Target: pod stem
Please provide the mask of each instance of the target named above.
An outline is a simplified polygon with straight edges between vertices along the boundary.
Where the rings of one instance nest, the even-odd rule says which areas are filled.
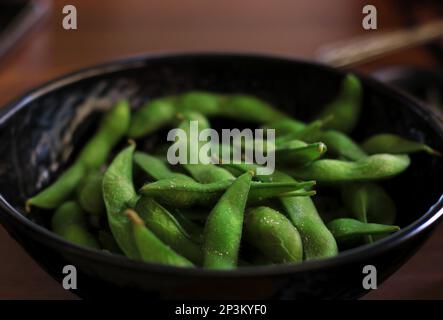
[[[32,203],[31,199],[28,199],[25,203],[25,211],[28,213],[30,213],[32,208],[30,207],[32,207]]]
[[[311,190],[309,191],[293,191],[284,193],[279,195],[278,197],[289,197],[306,196],[312,196],[316,195],[316,191],[315,190]]]
[[[131,209],[126,209],[124,212],[124,213],[134,225],[142,225],[143,227],[144,223],[143,220],[140,218],[136,211],[135,211]]]
[[[428,146],[425,146],[425,151],[429,154],[435,156],[442,157],[442,153]]]

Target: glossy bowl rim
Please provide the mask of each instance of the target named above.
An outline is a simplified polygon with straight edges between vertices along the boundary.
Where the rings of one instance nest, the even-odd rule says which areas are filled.
[[[52,248],[99,262],[112,264],[119,267],[132,269],[143,272],[167,274],[175,276],[214,277],[238,277],[275,276],[336,267],[345,264],[359,262],[386,252],[417,236],[435,225],[443,214],[443,191],[438,200],[419,218],[399,231],[388,237],[373,244],[365,245],[345,251],[336,256],[317,260],[304,261],[299,264],[289,264],[265,266],[242,267],[232,270],[215,270],[199,268],[188,268],[169,266],[156,263],[148,263],[132,260],[122,256],[80,246],[69,242],[47,229],[26,218],[26,214],[18,211],[0,194],[0,206],[8,218],[12,218],[11,222],[25,228],[35,240]],[[163,53],[139,55],[95,65],[80,69],[60,76],[28,91],[4,107],[0,109],[0,130],[10,117],[34,100],[47,93],[64,86],[89,77],[106,75],[114,72],[143,67],[150,62],[184,59],[238,59],[261,60],[265,63],[283,63],[305,65],[339,75],[343,75],[347,72],[318,63],[277,55],[251,53],[211,52],[199,52],[197,53]],[[427,123],[443,139],[443,124],[418,100],[388,85],[371,78],[356,73],[359,78],[368,86],[372,87],[385,96],[389,95],[397,99],[403,100],[404,104],[419,116],[425,119]]]

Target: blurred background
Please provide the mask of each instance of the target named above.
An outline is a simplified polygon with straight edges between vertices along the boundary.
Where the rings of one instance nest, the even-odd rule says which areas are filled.
[[[360,43],[371,37],[371,43],[382,48],[400,42],[402,49],[382,54],[375,59],[348,65],[354,70],[373,75],[400,87],[422,99],[437,111],[441,105],[440,94],[443,90],[443,53],[441,36],[443,32],[443,2],[439,0],[432,1],[380,0],[365,1],[355,0],[225,0],[221,1],[199,0],[127,0],[123,1],[63,0],[48,1],[0,0],[0,107],[26,91],[48,80],[79,68],[113,59],[149,53],[201,51],[254,52],[286,56],[303,59],[321,60],[332,65],[331,48],[341,48],[350,44],[350,49],[343,50],[346,56],[355,48],[367,48]],[[378,289],[368,294],[364,299],[443,299],[443,249],[443,226],[441,226],[422,250]],[[74,295],[66,291],[39,268],[0,226],[0,298],[5,299],[75,299]],[[377,8],[377,30],[363,30],[362,25],[362,8],[369,3]],[[74,5],[77,10],[77,30],[64,30],[62,8],[67,5]],[[433,22],[432,28],[407,31]]]

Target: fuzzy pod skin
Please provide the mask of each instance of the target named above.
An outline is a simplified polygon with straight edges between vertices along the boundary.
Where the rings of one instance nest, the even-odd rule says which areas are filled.
[[[291,138],[289,139],[293,139],[292,136],[293,134],[297,134],[306,127],[306,124],[302,122],[288,117],[289,118],[283,118],[283,119],[272,122],[267,123],[266,125],[262,126],[262,128],[267,129],[274,129],[276,137],[290,136]]]
[[[173,173],[169,168],[165,162],[158,158],[149,154],[142,152],[138,151],[134,153],[134,163],[144,172],[151,178],[155,180],[163,179],[171,177]]]
[[[277,136],[276,140],[276,144],[281,143],[292,140],[301,140],[303,141],[316,142],[311,138],[319,135],[321,131],[325,124],[332,120],[332,116],[317,120],[307,124],[301,129],[294,132],[291,132],[285,135]]]
[[[323,156],[326,153],[327,149],[326,145],[322,142],[314,143],[299,147],[295,147],[289,142],[283,146],[276,149],[275,152],[275,158],[277,165],[282,166],[299,167],[303,167],[309,164]]]
[[[319,118],[324,118],[332,116],[331,120],[323,127],[326,129],[332,129],[347,133],[351,132],[355,127],[359,119],[361,111],[362,95],[362,86],[358,78],[355,75],[349,74],[342,80],[341,90],[337,98],[325,107],[321,114],[320,113]]]
[[[343,133],[339,131],[333,130],[328,130],[326,131],[322,131],[315,135],[311,137],[307,140],[314,142],[313,140],[322,141],[327,145],[328,149],[328,154],[347,160],[357,161],[365,158],[368,156],[364,150],[354,141],[350,137]]]
[[[58,207],[64,203],[71,195],[77,186],[80,182],[85,173],[85,169],[83,165],[79,163],[75,163],[65,171],[62,174],[55,182],[43,190],[33,197],[27,200],[26,205],[26,211],[30,213],[32,205],[33,206],[44,209],[54,209]]]
[[[200,247],[197,243],[193,242],[191,237],[170,212],[151,198],[145,197],[141,197],[137,202],[135,209],[144,222],[147,228],[151,231],[164,243],[169,246],[175,251],[194,263],[194,264],[201,265],[202,261],[202,252]]]
[[[58,207],[72,195],[86,172],[90,170],[98,170],[106,160],[111,150],[121,139],[126,133],[129,125],[130,117],[130,108],[127,101],[121,101],[105,114],[101,122],[99,129],[83,148],[73,165],[69,168],[51,185],[27,201],[26,206],[27,211],[30,211],[31,206],[34,206],[45,209],[54,209]]]
[[[288,116],[274,107],[262,100],[252,96],[246,95],[231,95],[226,97],[221,103],[219,115],[222,117],[226,117],[251,122],[260,123],[262,124],[277,121],[288,118]]]
[[[173,213],[174,216],[186,232],[195,243],[202,244],[203,242],[203,227],[199,224],[195,221],[201,222],[205,222],[210,211],[201,211],[195,208],[188,211],[180,209],[175,209]]]
[[[195,180],[201,183],[206,184],[226,180],[231,181],[235,180],[235,176],[225,169],[217,166],[213,164],[185,164],[183,166]]]
[[[132,259],[139,259],[140,255],[132,234],[132,226],[129,220],[123,213],[125,209],[135,206],[138,196],[134,188],[132,180],[133,156],[135,145],[132,144],[121,151],[114,159],[104,174],[103,183],[103,194],[107,212],[108,222],[112,233],[119,246],[125,254],[127,256]]]
[[[139,109],[135,111],[130,124],[128,132],[128,136],[132,138],[138,138],[152,133],[162,128],[171,124],[174,120],[175,115],[177,111],[174,104],[174,98],[168,97],[153,100]]]
[[[292,176],[298,179],[305,180],[315,180],[320,183],[327,183],[334,184],[346,182],[365,181],[371,181],[385,179],[398,175],[407,169],[410,163],[410,158],[406,155],[376,154],[355,162],[330,159],[326,159],[318,160],[305,167],[298,169],[296,168],[289,171]]]
[[[81,182],[77,188],[77,199],[79,204],[83,210],[95,216],[101,216],[105,214],[106,210],[103,198],[103,192],[102,188],[103,178],[103,173],[99,172],[92,172],[94,173],[89,173],[83,178]]]
[[[385,153],[396,154],[407,154],[419,152],[425,152],[432,155],[441,156],[441,153],[433,149],[427,145],[422,143],[406,139],[396,135],[392,134],[388,134],[378,134],[374,135],[366,140],[362,144],[362,148],[369,154]]]
[[[354,219],[346,218],[342,218],[330,221],[327,225],[328,228],[334,236],[338,243],[344,243],[350,241],[358,241],[361,237],[366,236],[385,235],[400,230],[399,226],[370,223],[365,223]]]
[[[303,259],[303,249],[301,237],[294,225],[283,215],[279,212],[269,207],[256,207],[248,210],[245,217],[244,232],[244,237],[245,241],[256,248],[271,261],[274,263],[300,263]]]
[[[311,198],[306,196],[298,197],[280,197],[280,201],[288,217],[297,229],[301,236],[304,250],[304,256],[305,260],[310,260],[324,258],[334,256],[338,254],[338,249],[337,244],[333,236],[324,223],[319,214]],[[292,182],[296,181],[290,176],[280,171],[274,171],[273,175],[257,175],[256,178],[263,182]],[[252,165],[243,164],[239,165],[227,165],[241,171],[252,170],[256,170],[257,165]]]
[[[188,111],[192,111],[200,113],[208,117],[217,116],[220,112],[220,104],[223,97],[221,95],[203,91],[191,91],[185,93],[178,96],[176,103],[176,107],[178,112]]]
[[[75,201],[69,201],[59,207],[54,214],[51,220],[51,227],[54,232],[66,240],[79,245],[96,249],[101,248],[92,234],[88,231],[85,217],[85,213]]]
[[[221,197],[215,206],[211,211],[205,224],[203,249],[204,259],[203,264],[205,268],[218,269],[231,269],[236,268],[242,232],[244,216],[244,212],[251,184],[252,176],[252,172],[247,172],[236,179]]]
[[[116,104],[116,106],[111,109],[105,114],[100,127],[97,132],[85,146],[79,155],[77,161],[83,163],[87,170],[98,170],[106,161],[110,153],[114,147],[126,134],[128,130],[131,118],[131,113],[129,103],[127,100],[122,100]]]
[[[195,206],[202,206],[206,207],[214,205],[226,190],[232,185],[233,181],[227,180],[204,184],[179,178],[172,178],[159,180],[155,182],[146,184],[140,189],[140,193],[145,196],[155,198],[159,203],[179,208],[187,208]],[[311,182],[299,183],[292,181],[281,183],[270,183],[256,182],[252,183],[248,199],[248,203],[252,204],[261,202],[263,200],[283,195],[291,194],[296,191],[308,186],[311,186],[315,183]]]
[[[146,153],[140,152],[134,152],[134,163],[144,172],[151,178],[155,180],[167,179],[172,178],[181,178],[186,179],[192,181],[193,179],[183,174],[175,172],[170,169],[165,162],[156,157]]]
[[[187,111],[176,114],[175,124],[177,128],[172,130],[168,133],[167,140],[175,142],[168,148],[167,157],[171,163],[176,164],[185,162],[188,163],[198,163],[201,161],[200,157],[200,150],[204,144],[199,139],[200,131],[211,128],[209,122],[205,116],[199,113],[192,111]]]
[[[133,210],[127,208],[124,213],[131,225],[131,235],[134,240],[137,250],[139,253],[139,259],[145,262],[158,263],[181,267],[192,267],[193,265],[191,262],[177,253],[167,245],[162,242],[158,237],[145,226],[143,221],[137,213]]]

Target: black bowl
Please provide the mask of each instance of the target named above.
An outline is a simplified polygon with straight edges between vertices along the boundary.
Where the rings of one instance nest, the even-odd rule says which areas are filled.
[[[24,215],[23,206],[25,199],[53,181],[70,162],[96,125],[98,110],[109,107],[119,98],[127,96],[135,107],[154,97],[177,93],[191,89],[247,93],[257,95],[300,119],[309,120],[329,101],[337,94],[343,72],[327,67],[310,63],[278,58],[244,55],[198,54],[135,58],[94,67],[65,76],[28,93],[3,110],[0,119],[0,188],[1,222],[13,237],[28,251],[31,256],[57,280],[61,281],[63,265],[75,265],[78,272],[78,289],[73,291],[83,297],[105,297],[123,293],[128,296],[139,295],[158,298],[356,298],[367,292],[362,286],[364,265],[373,265],[377,268],[379,284],[403,264],[423,243],[443,213],[442,187],[438,184],[443,174],[443,162],[441,158],[420,154],[413,155],[411,167],[403,175],[384,183],[398,205],[398,223],[403,230],[376,243],[347,251],[334,258],[308,262],[298,265],[247,267],[232,271],[218,271],[178,268],[132,261],[122,257],[80,247],[67,242],[45,228],[49,218],[43,214]],[[438,150],[443,150],[443,129],[441,124],[417,102],[371,79],[362,78],[364,89],[364,112],[353,137],[360,139],[376,132],[391,132],[420,141],[424,141]],[[147,145],[156,143],[157,136],[144,141]]]

